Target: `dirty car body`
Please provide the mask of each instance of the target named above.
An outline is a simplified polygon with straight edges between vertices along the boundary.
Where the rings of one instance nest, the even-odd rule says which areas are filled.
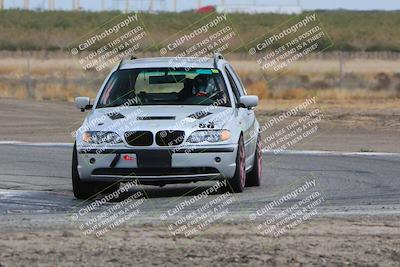
[[[246,178],[257,163],[259,139],[259,126],[252,108],[258,104],[258,96],[248,96],[242,83],[230,64],[219,54],[212,58],[182,58],[177,62],[177,58],[162,58],[130,59],[124,60],[112,70],[105,80],[93,104],[86,97],[78,97],[75,102],[81,110],[91,109],[83,124],[76,132],[72,169],[74,192],[78,198],[86,197],[94,192],[122,182],[134,180],[142,184],[161,185],[172,183],[194,182],[208,180],[231,180],[236,177],[236,192],[242,192]],[[261,175],[261,166],[257,166],[257,175]]]

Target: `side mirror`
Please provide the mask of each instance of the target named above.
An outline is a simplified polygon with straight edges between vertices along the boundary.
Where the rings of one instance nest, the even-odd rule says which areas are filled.
[[[90,109],[94,106],[92,105],[90,105],[90,98],[88,97],[76,97],[75,100],[75,104],[78,109],[79,109],[83,112],[88,109]]]
[[[257,106],[259,101],[258,96],[254,95],[249,95],[245,96],[241,96],[240,99],[240,106],[246,108],[251,108]]]

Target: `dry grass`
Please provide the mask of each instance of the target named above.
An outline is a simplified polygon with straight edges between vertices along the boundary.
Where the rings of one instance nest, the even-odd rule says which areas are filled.
[[[13,96],[17,99],[26,99],[28,96],[28,91],[22,88],[17,88],[15,91],[15,95]]]
[[[93,99],[96,95],[96,92],[87,88],[82,86],[72,85],[63,86],[59,85],[54,86],[50,85],[44,85],[39,87],[38,87],[35,93],[35,98],[39,100],[50,100],[65,101],[72,102],[76,96],[88,96]]]
[[[352,84],[343,86],[343,90],[330,85],[323,87],[328,81],[337,80],[339,76],[339,62],[334,60],[324,60],[310,59],[293,63],[288,69],[279,73],[266,73],[264,77],[254,60],[233,60],[232,64],[238,72],[250,94],[256,94],[262,99],[303,99],[307,97],[315,96],[321,99],[345,100],[352,99],[388,99],[400,97],[400,78],[398,66],[400,62],[396,61],[370,60],[360,60],[354,59],[344,62],[344,73],[349,75],[350,82],[357,81]],[[105,73],[89,72],[83,71],[76,59],[70,57],[66,54],[57,54],[53,56],[50,52],[47,59],[39,55],[34,55],[31,59],[30,63],[33,97],[38,100],[73,101],[74,97],[81,95],[86,95],[94,97],[100,81],[105,77]],[[0,97],[9,98],[26,99],[30,95],[27,90],[28,64],[27,56],[18,54],[14,56],[9,54],[0,58]],[[378,73],[386,75],[390,81],[391,89],[373,90]],[[369,84],[370,89],[359,85],[363,84]]]
[[[277,91],[272,94],[271,99],[302,99],[311,97],[315,96],[319,99],[332,100],[348,100],[355,99],[353,100],[362,99],[389,99],[396,98],[397,94],[392,91],[373,91],[362,89],[343,89],[339,88],[321,89],[307,90],[303,88],[295,88],[291,89],[286,89]]]
[[[248,93],[258,95],[260,99],[268,99],[266,98],[270,97],[269,90],[266,82],[262,80],[254,83],[249,84],[246,88]]]
[[[36,100],[66,101],[73,102],[76,96],[88,96],[92,98],[96,97],[96,92],[87,87],[76,85],[68,85],[64,86],[57,84],[45,84],[43,85],[38,85],[35,89],[33,98]],[[24,86],[13,87],[8,85],[0,85],[0,98],[28,99],[29,96],[28,89]]]
[[[361,74],[371,74],[380,72],[389,73],[395,73],[400,72],[399,66],[400,64],[400,60],[389,60],[367,59],[353,59],[344,61],[343,68],[344,73]],[[308,59],[294,62],[288,67],[284,74],[305,74],[310,76],[327,73],[331,73],[337,75],[340,67],[339,60]],[[235,67],[245,72],[257,71],[259,67],[255,61],[244,60],[234,60],[230,63]],[[267,72],[268,75],[277,75],[273,72]]]
[[[82,68],[80,66],[78,61],[71,58],[57,59],[42,59],[32,58],[30,61],[31,76],[44,76],[57,73],[70,74],[82,72]],[[2,58],[0,61],[0,75],[26,75],[28,72],[28,58]]]
[[[272,97],[274,99],[303,99],[311,96],[310,92],[308,92],[303,88],[288,88],[290,89],[286,89],[273,92]]]
[[[321,90],[316,90],[314,93],[315,96],[321,99],[343,100],[358,99],[389,99],[394,98],[398,95],[395,92],[387,90],[383,91],[373,91],[362,89],[353,89],[351,90],[334,88],[333,89]]]

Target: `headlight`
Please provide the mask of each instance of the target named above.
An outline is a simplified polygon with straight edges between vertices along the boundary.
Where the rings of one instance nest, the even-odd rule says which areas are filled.
[[[191,143],[195,143],[208,142],[212,143],[229,140],[230,136],[231,136],[230,131],[226,130],[200,130],[192,133],[187,140],[187,142]]]
[[[97,144],[108,143],[114,144],[121,143],[122,143],[122,139],[121,138],[118,134],[114,132],[96,131],[87,131],[83,133],[82,140],[87,143]]]

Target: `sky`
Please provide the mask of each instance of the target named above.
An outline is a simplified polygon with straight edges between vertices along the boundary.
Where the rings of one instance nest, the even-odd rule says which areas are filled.
[[[400,1],[396,0],[200,0],[202,6],[207,5],[217,5],[223,2],[227,5],[250,5],[248,4],[263,5],[277,6],[284,5],[298,5],[299,2],[304,10],[325,9],[338,9],[361,10],[400,10]],[[102,1],[104,1],[104,9],[118,9],[125,10],[127,0],[79,0],[82,8],[86,10],[100,10],[102,7]],[[154,0],[154,10],[159,10],[174,11],[174,0]],[[177,6],[177,10],[179,11],[197,8],[199,0],[176,0]],[[148,9],[150,0],[129,0],[129,10],[143,10]],[[30,0],[30,9],[47,8],[48,0]],[[5,8],[22,8],[24,0],[3,0],[5,4]],[[71,9],[73,0],[55,0],[56,5],[56,9]]]

